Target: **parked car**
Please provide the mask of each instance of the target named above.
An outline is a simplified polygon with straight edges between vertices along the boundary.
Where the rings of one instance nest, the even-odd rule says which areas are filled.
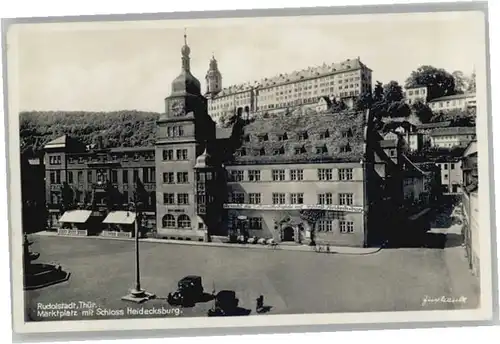
[[[169,293],[167,299],[168,303],[173,306],[190,306],[201,300],[204,294],[204,292],[202,284],[202,280],[200,276],[189,275],[181,279],[178,283],[178,289],[172,293]]]
[[[235,315],[238,308],[239,301],[236,297],[235,291],[225,290],[221,290],[215,297],[215,303],[213,308],[208,311],[208,316],[226,316]]]

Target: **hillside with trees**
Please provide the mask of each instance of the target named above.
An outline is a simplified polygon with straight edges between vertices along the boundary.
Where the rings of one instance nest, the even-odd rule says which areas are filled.
[[[21,152],[29,156],[40,152],[45,144],[54,139],[66,134],[79,140],[86,145],[91,145],[102,139],[106,147],[124,147],[149,146],[154,144],[156,121],[159,117],[159,113],[135,111],[97,112],[89,112],[49,111],[45,112],[33,111],[20,113],[20,138]]]

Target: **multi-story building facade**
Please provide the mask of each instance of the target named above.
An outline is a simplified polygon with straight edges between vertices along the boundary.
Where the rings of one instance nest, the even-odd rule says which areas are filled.
[[[434,129],[428,134],[430,139],[430,143],[431,147],[442,148],[466,147],[468,144],[476,138],[476,127],[448,127],[446,128],[438,128]]]
[[[92,207],[96,211],[106,211],[109,194],[108,187],[110,183],[116,192],[116,196],[113,201],[117,205],[122,206],[133,201],[136,180],[140,179],[149,195],[145,205],[146,213],[151,229],[156,225],[153,216],[155,207],[155,170],[154,147],[116,148],[97,147],[96,149],[88,150],[74,139],[65,135],[47,143],[44,147],[45,182],[46,202],[49,213],[48,226],[55,229],[60,226],[59,219],[64,211],[63,204],[67,203],[84,208]],[[69,197],[65,192],[65,187],[69,187]],[[68,197],[72,199],[64,199]]]
[[[416,87],[406,88],[403,92],[404,98],[407,103],[411,105],[412,103],[413,105],[416,101],[420,101],[423,103],[427,103],[428,91],[427,87],[425,86],[418,86],[420,87]]]
[[[230,86],[222,89],[222,78],[215,57],[211,60],[206,78],[207,88],[208,112],[215,121],[226,112],[232,112],[236,111],[241,113],[262,112],[270,113],[293,107],[314,104],[324,97],[340,99],[351,99],[371,90],[372,86],[372,71],[359,58],[349,59],[340,63],[326,64],[268,78],[251,83]]]
[[[476,109],[477,104],[476,95],[475,93],[466,93],[464,94],[460,94],[436,98],[431,100],[428,104],[433,112],[444,112],[452,110],[459,110]]]

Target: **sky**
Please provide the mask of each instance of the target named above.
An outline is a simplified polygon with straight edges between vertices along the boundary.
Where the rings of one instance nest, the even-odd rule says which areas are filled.
[[[37,110],[90,111],[138,110],[164,112],[164,98],[170,94],[171,82],[181,71],[181,48],[184,43],[184,29],[191,49],[191,71],[200,80],[203,92],[205,88],[205,76],[212,54],[216,57],[222,77],[223,86],[247,82],[325,63],[332,63],[359,57],[373,72],[373,82],[379,80],[384,83],[393,80],[403,83],[413,70],[422,65],[431,65],[451,71],[460,70],[469,75],[485,58],[485,40],[483,16],[482,12],[444,12],[436,13],[357,15],[338,15],[255,18],[75,23],[20,24],[9,32],[8,45],[15,47],[19,108],[23,111]]]

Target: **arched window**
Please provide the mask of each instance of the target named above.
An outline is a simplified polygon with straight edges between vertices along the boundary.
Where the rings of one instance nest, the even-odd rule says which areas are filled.
[[[178,217],[178,221],[177,221],[179,229],[180,228],[189,228],[191,227],[191,223],[190,219],[187,215],[183,214]]]
[[[174,216],[170,214],[166,214],[162,219],[162,227],[165,228],[174,228],[176,225],[175,217]]]

